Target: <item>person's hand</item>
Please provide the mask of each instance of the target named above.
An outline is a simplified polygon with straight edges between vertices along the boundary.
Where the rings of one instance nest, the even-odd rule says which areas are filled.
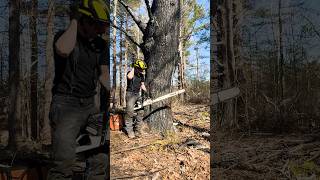
[[[78,21],[80,19],[81,15],[79,12],[79,4],[76,0],[74,3],[70,5],[69,13],[71,21],[73,19],[74,19]]]
[[[141,84],[141,88],[146,94],[147,90],[143,81]]]

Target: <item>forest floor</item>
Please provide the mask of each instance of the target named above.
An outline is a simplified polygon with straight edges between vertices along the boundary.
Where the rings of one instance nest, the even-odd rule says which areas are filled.
[[[216,131],[213,135],[213,150],[216,155],[212,158],[211,166],[215,179],[252,179],[256,180],[263,179],[284,179],[315,180],[320,179],[320,135],[315,133],[313,134],[294,134],[278,135],[267,133],[252,133],[251,135],[238,133],[231,134]]]
[[[210,125],[209,106],[205,105],[182,105],[174,104],[173,108],[176,133],[168,134],[164,137],[154,133],[149,133],[144,137],[140,138],[128,139],[124,133],[119,131],[112,131],[110,136],[111,142],[110,148],[111,154],[111,170],[110,168],[111,179],[150,179],[154,180],[159,179],[210,179],[210,152],[209,133]]]

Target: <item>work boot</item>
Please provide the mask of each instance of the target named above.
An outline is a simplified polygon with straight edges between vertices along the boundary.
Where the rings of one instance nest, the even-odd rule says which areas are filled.
[[[137,137],[141,137],[145,135],[145,131],[144,133],[143,129],[141,125],[137,127],[136,128],[135,134]]]
[[[130,139],[133,138],[135,138],[135,133],[132,131],[128,131],[127,134]]]
[[[136,131],[135,134],[137,137],[141,137],[143,134],[142,130],[140,129]]]

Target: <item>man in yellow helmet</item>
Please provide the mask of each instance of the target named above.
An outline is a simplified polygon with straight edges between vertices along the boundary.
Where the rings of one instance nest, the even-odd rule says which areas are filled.
[[[54,54],[55,74],[52,91],[53,95],[50,110],[50,119],[52,130],[52,141],[54,166],[49,172],[48,179],[66,179],[71,180],[75,169],[77,156],[76,153],[76,138],[86,125],[89,116],[98,112],[98,110],[95,105],[94,98],[98,81],[102,84],[107,91],[109,91],[109,59],[108,54],[109,48],[106,42],[101,36],[106,30],[108,26],[108,19],[109,13],[107,9],[107,5],[101,0],[81,0],[72,6],[70,16],[70,25],[66,30],[58,32],[54,39]],[[92,166],[87,173],[89,179],[104,179],[106,175],[106,169],[107,158],[105,154],[97,154],[99,155],[87,158],[87,163]]]
[[[125,126],[125,130],[129,138],[133,138],[136,136],[141,136],[142,134],[142,122],[144,113],[143,109],[141,109],[135,113],[134,110],[135,103],[137,102],[140,97],[140,93],[139,95],[140,90],[142,90],[146,92],[147,90],[144,84],[145,80],[144,76],[144,72],[147,68],[147,67],[146,63],[142,60],[141,59],[137,59],[133,64],[132,66],[132,70],[127,74],[127,84],[126,101],[126,105]],[[134,124],[134,117],[136,121]],[[135,132],[134,129],[134,125],[135,127]]]

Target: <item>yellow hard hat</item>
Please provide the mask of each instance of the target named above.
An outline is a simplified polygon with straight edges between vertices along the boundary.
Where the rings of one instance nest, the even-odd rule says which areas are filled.
[[[143,60],[139,59],[138,59],[134,62],[133,66],[139,68],[143,70],[147,69],[147,65],[146,64]]]
[[[81,0],[78,11],[83,14],[92,18],[95,20],[102,22],[107,22],[109,18],[109,9],[105,2],[102,0]]]

